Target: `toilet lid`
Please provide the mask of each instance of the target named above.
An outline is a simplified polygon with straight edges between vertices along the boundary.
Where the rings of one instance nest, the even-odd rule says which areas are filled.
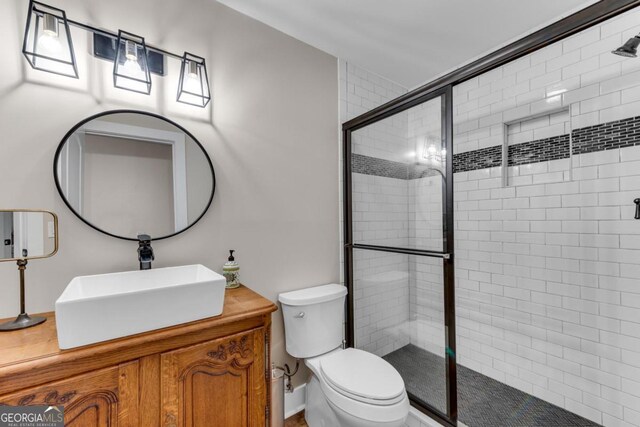
[[[361,350],[350,348],[329,355],[321,360],[320,367],[325,378],[336,391],[355,397],[383,401],[395,399],[404,394],[404,383],[398,372],[388,362],[377,356]]]

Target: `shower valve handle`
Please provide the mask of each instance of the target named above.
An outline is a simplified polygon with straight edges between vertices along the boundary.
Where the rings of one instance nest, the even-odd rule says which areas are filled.
[[[634,202],[636,205],[635,219],[640,219],[640,198],[636,198],[634,201]]]

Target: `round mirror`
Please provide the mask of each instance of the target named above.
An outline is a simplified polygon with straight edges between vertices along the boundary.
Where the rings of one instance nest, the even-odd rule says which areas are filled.
[[[186,129],[161,116],[140,111],[119,110],[101,113],[81,121],[66,134],[56,152],[54,163],[54,175],[57,188],[69,208],[83,221],[97,230],[114,237],[136,241],[139,234],[147,234],[154,240],[170,237],[191,227],[204,215],[211,203],[215,189],[215,177],[211,160],[200,143]]]

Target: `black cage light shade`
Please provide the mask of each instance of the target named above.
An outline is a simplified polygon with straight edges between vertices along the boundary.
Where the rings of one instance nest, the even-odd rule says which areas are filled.
[[[143,37],[121,30],[116,33],[67,18],[64,10],[33,0],[29,0],[22,52],[31,67],[35,69],[69,77],[78,78],[79,74],[70,29],[70,25],[94,34],[93,56],[113,62],[113,83],[115,87],[149,95],[152,87],[151,72],[164,77],[166,57],[182,61],[178,81],[177,102],[205,108],[211,100],[210,87],[204,58],[187,52],[181,55],[156,47],[147,45]]]
[[[151,90],[151,79],[148,65],[147,50],[144,38],[131,33],[119,30],[116,45],[117,52],[114,64],[113,78],[115,87],[145,94],[149,94]]]
[[[179,102],[197,106],[204,108],[209,102],[211,98],[205,61],[204,58],[185,52],[183,56],[178,87],[177,100]]]
[[[68,20],[64,11],[33,0],[30,0],[22,51],[32,68],[70,77],[78,78],[78,72]]]

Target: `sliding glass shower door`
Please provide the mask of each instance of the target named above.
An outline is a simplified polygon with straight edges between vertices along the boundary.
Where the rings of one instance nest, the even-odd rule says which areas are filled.
[[[344,125],[345,163],[345,280],[349,287],[349,305],[348,328],[350,345],[377,354],[391,363],[401,374],[413,404],[449,424],[455,423],[457,416],[456,382],[453,241],[453,201],[451,89],[447,87],[427,96],[408,100],[401,106],[388,111],[382,107]]]

